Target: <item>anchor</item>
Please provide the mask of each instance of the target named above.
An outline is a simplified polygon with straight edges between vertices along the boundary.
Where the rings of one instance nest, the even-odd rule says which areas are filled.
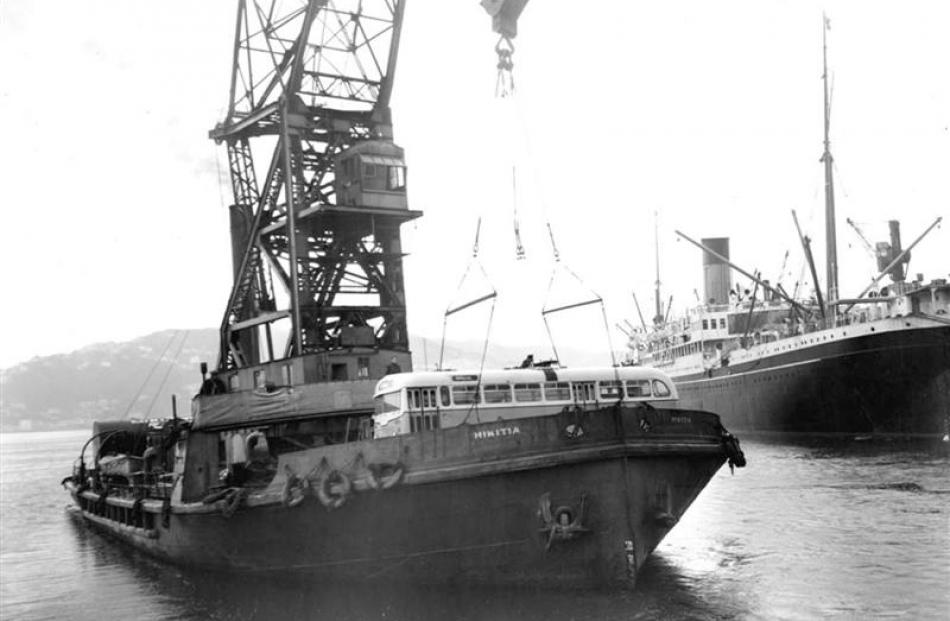
[[[564,505],[557,507],[552,513],[550,493],[546,492],[539,499],[539,507],[538,516],[543,520],[544,526],[538,531],[547,535],[545,550],[549,550],[555,541],[567,541],[575,539],[591,530],[583,525],[586,514],[586,493],[581,495],[579,509],[575,511],[572,506]]]

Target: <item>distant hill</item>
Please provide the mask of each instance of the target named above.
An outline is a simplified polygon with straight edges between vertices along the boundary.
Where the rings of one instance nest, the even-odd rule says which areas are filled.
[[[0,431],[86,428],[96,419],[140,417],[162,417],[171,415],[171,394],[177,394],[179,413],[190,416],[190,399],[197,392],[201,381],[199,363],[204,360],[213,366],[218,346],[217,330],[212,329],[196,330],[166,330],[121,343],[97,343],[69,353],[35,358],[0,372]]]
[[[171,395],[176,395],[179,415],[190,417],[190,400],[200,387],[200,362],[205,361],[213,368],[217,359],[218,335],[216,328],[195,330],[166,330],[121,343],[99,343],[68,353],[35,358],[0,372],[0,432],[89,428],[94,420],[125,418],[167,417],[171,415]],[[538,360],[548,358],[550,349],[542,343],[536,348],[521,346],[489,344],[485,362],[485,368],[517,366],[529,352]],[[446,343],[443,359],[445,368],[479,368],[481,361],[483,342],[450,341]],[[439,362],[440,341],[412,338],[411,343],[415,370],[434,369]],[[561,351],[562,359],[572,366],[608,364],[606,352]]]

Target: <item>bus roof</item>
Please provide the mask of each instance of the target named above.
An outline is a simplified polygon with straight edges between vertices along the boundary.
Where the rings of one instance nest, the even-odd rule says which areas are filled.
[[[405,387],[429,386],[479,383],[483,384],[528,383],[537,383],[549,381],[591,381],[663,380],[676,395],[674,383],[667,374],[657,369],[637,366],[623,366],[615,367],[606,366],[602,367],[572,368],[557,368],[541,367],[504,369],[462,370],[406,372],[388,375],[381,379],[376,386],[375,395],[393,392]]]

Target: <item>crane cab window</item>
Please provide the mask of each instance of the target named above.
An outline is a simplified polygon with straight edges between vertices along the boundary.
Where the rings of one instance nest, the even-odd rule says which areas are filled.
[[[363,163],[363,178],[376,178],[376,165],[371,163]]]
[[[450,392],[448,386],[440,386],[439,389],[441,404],[443,407],[447,407],[451,405],[451,397]]]
[[[406,170],[404,166],[392,165],[388,167],[388,189],[391,191],[401,191],[405,190],[406,184]]]

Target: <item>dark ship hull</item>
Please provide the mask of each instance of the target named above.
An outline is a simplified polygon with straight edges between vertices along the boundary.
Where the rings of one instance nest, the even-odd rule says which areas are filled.
[[[612,407],[599,410],[430,431],[397,438],[361,441],[301,452],[280,462],[287,476],[235,503],[230,497],[195,502],[139,500],[92,486],[75,476],[65,482],[86,521],[134,546],[162,558],[187,565],[254,573],[303,573],[335,579],[511,584],[631,586],[641,565],[726,460],[742,461],[737,442],[722,429],[717,416],[703,412]],[[314,462],[346,472],[353,490],[338,507],[312,491],[322,484],[314,480],[308,492],[288,503],[288,473]],[[373,463],[397,461],[404,471],[391,487],[370,484],[366,476]]]
[[[729,428],[745,431],[943,436],[950,431],[950,324],[931,327],[912,328],[818,341],[822,334],[806,335],[813,342],[786,352],[761,357],[698,374],[673,376],[678,385],[682,406],[716,411]]]

